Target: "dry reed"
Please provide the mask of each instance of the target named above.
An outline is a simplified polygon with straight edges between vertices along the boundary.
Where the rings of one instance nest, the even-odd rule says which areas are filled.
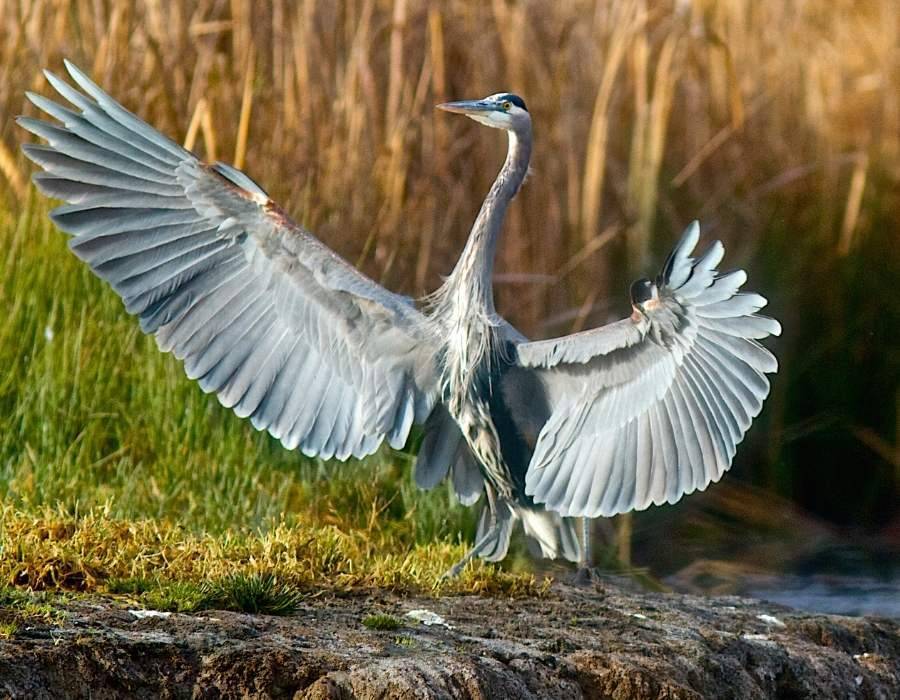
[[[370,0],[359,3],[135,2],[84,3],[67,0],[0,1],[0,109],[4,183],[11,199],[22,197],[25,163],[10,156],[21,137],[9,117],[32,110],[23,99],[24,89],[46,90],[39,72],[44,65],[58,71],[64,54],[89,70],[110,92],[170,135],[195,147],[200,134],[207,158],[230,153],[307,225],[369,272],[415,294],[429,290],[447,272],[501,155],[497,135],[431,111],[433,102],[511,88],[526,96],[536,122],[535,178],[512,213],[512,226],[501,252],[500,271],[553,274],[612,224],[626,232],[620,248],[628,272],[644,267],[682,224],[701,213],[726,239],[740,231],[742,241],[760,241],[769,222],[768,206],[787,186],[750,202],[746,194],[784,173],[810,163],[806,187],[836,208],[830,233],[832,254],[843,254],[866,222],[860,211],[867,172],[876,167],[897,174],[900,82],[896,59],[898,12],[892,0],[827,4],[707,2],[649,3],[641,1],[489,4]],[[579,306],[588,289],[604,293],[625,280],[596,257],[587,256],[564,289],[545,285],[526,310],[511,304],[518,290],[505,287],[498,292],[513,319],[533,332],[554,308]],[[849,167],[840,158],[857,153]]]

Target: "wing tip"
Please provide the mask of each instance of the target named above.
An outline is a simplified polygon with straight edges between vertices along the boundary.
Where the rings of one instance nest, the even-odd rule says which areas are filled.
[[[777,337],[781,336],[782,332],[782,325],[778,320],[773,318],[767,317],[772,321],[772,325],[773,329],[771,334]]]
[[[695,219],[684,229],[680,240],[676,247],[677,250],[682,250],[685,255],[689,255],[695,249],[700,237],[700,225],[699,220]]]
[[[80,68],[67,58],[63,58],[63,63],[69,75],[81,86],[86,89],[85,84],[86,83],[91,86],[95,85]]]
[[[56,91],[61,95],[65,96],[66,90],[72,90],[71,86],[64,80],[48,69],[42,71],[45,78]]]
[[[658,286],[669,285],[675,287],[681,286],[687,279],[690,270],[685,268],[685,264],[690,262],[690,256],[699,241],[700,231],[699,221],[695,219],[684,230],[680,238],[667,257],[657,281]]]
[[[28,90],[24,92],[26,99],[34,105],[40,108],[38,102],[43,97],[32,91]]]
[[[45,149],[45,144],[35,143],[23,143],[21,146],[21,150],[26,157],[42,169],[40,172],[46,172],[40,160],[40,153]]]
[[[39,120],[23,115],[17,115],[14,119],[15,123],[21,128],[29,132],[30,133],[35,134],[33,127],[29,126],[34,122],[40,121]]]

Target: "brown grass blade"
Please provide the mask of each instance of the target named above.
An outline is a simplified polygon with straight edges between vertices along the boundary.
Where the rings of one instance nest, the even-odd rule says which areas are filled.
[[[234,166],[239,169],[243,169],[246,155],[252,105],[256,58],[255,53],[255,47],[251,44],[248,49],[246,61],[239,123],[234,160]]]
[[[838,247],[838,255],[843,257],[849,254],[854,244],[854,237],[857,227],[866,183],[869,158],[866,153],[862,153],[856,161],[850,183]]]
[[[8,148],[0,141],[0,172],[2,172],[15,195],[20,200],[24,200],[27,194],[27,183],[25,179],[17,166],[15,158]]]

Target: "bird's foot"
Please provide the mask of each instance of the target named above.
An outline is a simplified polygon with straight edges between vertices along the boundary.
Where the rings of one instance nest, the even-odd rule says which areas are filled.
[[[467,564],[475,558],[481,555],[488,546],[493,544],[500,530],[500,524],[492,514],[491,517],[491,525],[487,532],[466,554],[462,559],[441,576],[440,582],[444,582],[450,579],[456,578],[463,570]]]
[[[570,581],[572,585],[580,587],[595,587],[602,582],[602,577],[599,569],[595,567],[590,567],[581,565],[576,571]]]
[[[445,572],[442,575],[439,580],[442,583],[457,578],[468,562],[468,559],[464,559],[453,566]]]

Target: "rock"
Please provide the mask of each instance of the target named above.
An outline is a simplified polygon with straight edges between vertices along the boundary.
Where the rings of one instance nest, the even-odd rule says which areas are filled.
[[[311,599],[290,617],[253,616],[219,611],[195,615],[139,616],[108,599],[67,603],[68,620],[62,627],[40,626],[23,629],[0,643],[0,696],[16,698],[228,698],[232,697],[333,699],[368,698],[663,698],[900,698],[900,624],[894,620],[815,615],[739,597],[710,598],[635,592],[611,582],[586,590],[555,584],[546,597],[527,599],[500,599],[469,596],[432,599],[379,594]],[[388,613],[403,621],[400,629],[374,632],[360,623],[372,613]],[[404,614],[419,608],[438,614],[451,626],[419,624]]]

